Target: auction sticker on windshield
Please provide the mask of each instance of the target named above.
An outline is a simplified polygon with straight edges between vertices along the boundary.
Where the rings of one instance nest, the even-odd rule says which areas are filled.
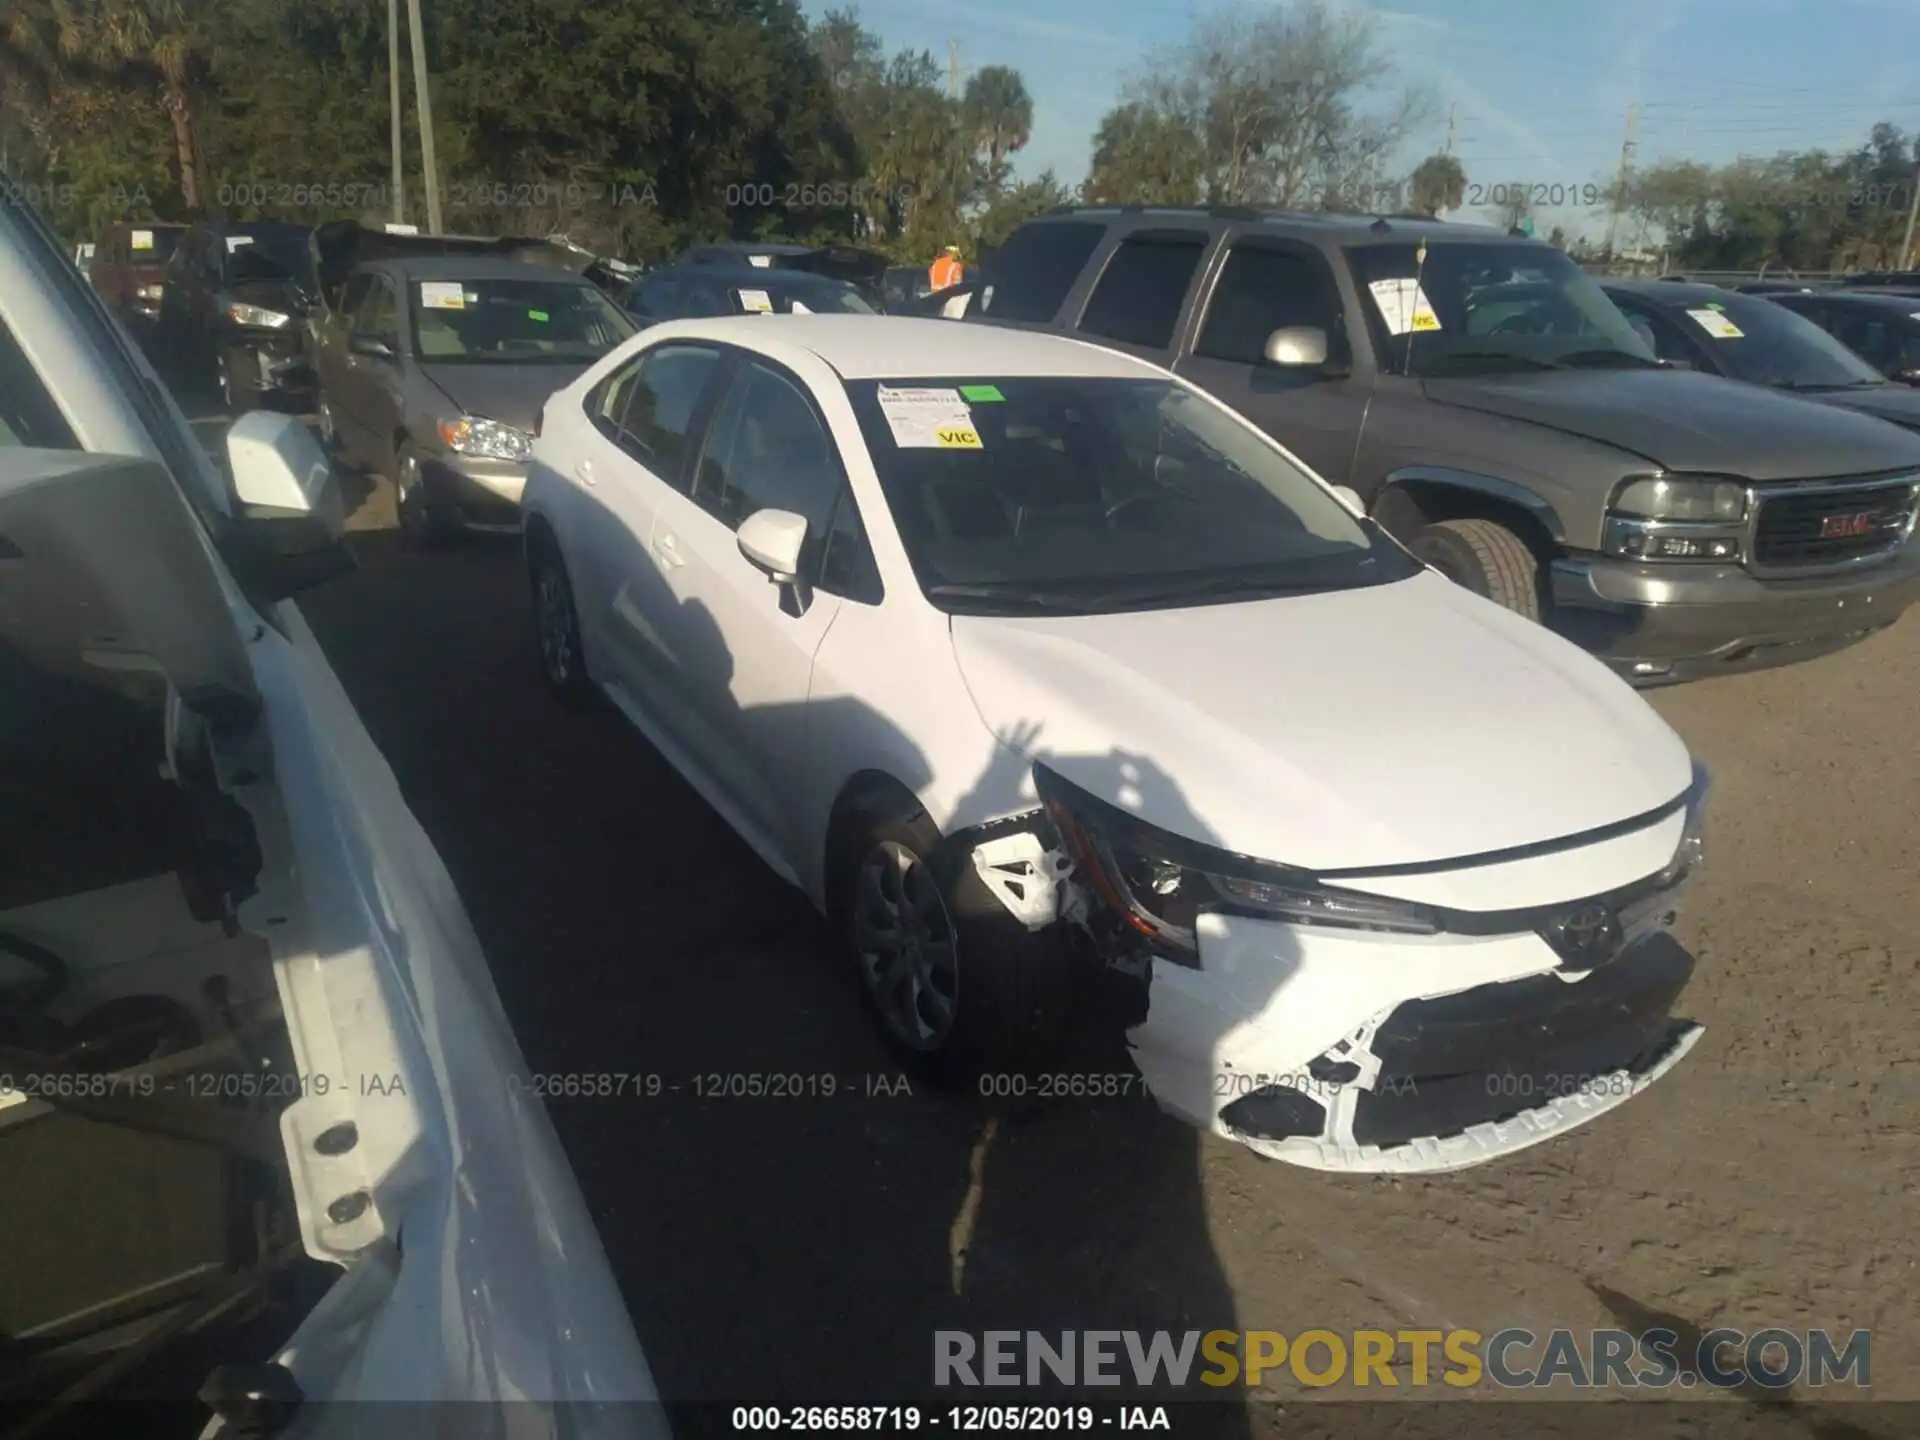
[[[226,236],[226,246],[229,253],[234,253],[244,247],[254,244],[254,237],[243,235]]]
[[[132,250],[150,250],[155,248],[154,232],[150,230],[135,230],[131,232],[130,241]]]
[[[761,290],[741,290],[739,294],[743,309],[749,313],[773,313],[774,306],[768,292]]]
[[[892,388],[877,386],[876,397],[897,446],[901,448],[983,448],[969,408],[957,390],[949,388]]]
[[[1689,309],[1687,313],[1710,335],[1719,339],[1735,339],[1744,337],[1744,332],[1723,314],[1714,309]]]
[[[418,286],[420,303],[424,308],[435,309],[460,310],[465,308],[466,298],[461,282],[443,282],[421,281]]]
[[[1384,279],[1371,282],[1369,288],[1390,334],[1400,335],[1412,332],[1433,332],[1442,329],[1441,323],[1417,279]]]

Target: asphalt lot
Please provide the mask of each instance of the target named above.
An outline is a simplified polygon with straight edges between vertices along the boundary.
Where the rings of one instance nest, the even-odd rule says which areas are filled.
[[[549,703],[539,679],[523,578],[510,543],[418,556],[393,535],[390,491],[356,490],[361,568],[301,603],[465,897],[534,1072],[659,1074],[670,1088],[656,1098],[554,1100],[552,1109],[664,1394],[682,1400],[877,1400],[926,1390],[936,1329],[1547,1329],[1649,1326],[1872,1330],[1872,1398],[1920,1399],[1920,1286],[1912,1228],[1920,1134],[1920,1058],[1912,1039],[1912,988],[1920,970],[1920,772],[1913,735],[1920,684],[1920,618],[1845,653],[1790,669],[1656,692],[1652,700],[1715,774],[1707,858],[1681,926],[1701,965],[1680,1010],[1708,1027],[1693,1055],[1647,1095],[1575,1133],[1493,1166],[1433,1179],[1340,1178],[1294,1169],[1195,1134],[1135,1098],[1063,1103],[997,1115],[976,1099],[904,1092],[810,914],[650,748],[610,716],[572,716]],[[1911,1419],[1855,1407],[1848,1420],[1745,1394],[1723,1399],[1715,1435],[1911,1434]],[[1261,1392],[1245,1429],[1290,1435],[1358,1433],[1288,1376]],[[734,1075],[811,1077],[799,1097],[712,1098]],[[1454,1407],[1422,1407],[1399,1433],[1493,1433]],[[1563,1433],[1534,1406],[1524,1434]]]

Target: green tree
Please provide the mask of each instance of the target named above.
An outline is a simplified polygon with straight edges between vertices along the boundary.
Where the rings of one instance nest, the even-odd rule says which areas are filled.
[[[1463,204],[1468,179],[1458,158],[1449,153],[1437,153],[1422,160],[1409,177],[1408,183],[1411,208],[1418,213],[1429,216],[1437,216],[1444,210],[1456,210]]]
[[[962,103],[963,120],[974,138],[975,146],[986,154],[988,186],[996,192],[1005,185],[1008,156],[1026,146],[1031,136],[1033,109],[1031,98],[1019,72],[1006,66],[988,66],[975,73],[968,81]]]
[[[133,95],[144,91],[157,97],[173,133],[178,184],[184,208],[191,213],[202,209],[201,160],[196,135],[196,116],[208,73],[205,58],[195,43],[194,13],[206,0],[51,0],[61,52],[120,78],[122,88]]]
[[[1022,223],[1058,207],[1073,203],[1074,191],[1060,182],[1050,168],[1033,180],[1002,190],[993,197],[972,227],[975,254],[996,248]]]
[[[1092,203],[1193,204],[1201,200],[1205,159],[1203,143],[1183,119],[1142,102],[1131,102],[1107,112],[1097,132],[1085,194]]]

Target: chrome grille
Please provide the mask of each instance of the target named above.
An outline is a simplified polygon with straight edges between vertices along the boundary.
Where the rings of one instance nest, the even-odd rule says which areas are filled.
[[[1917,482],[1906,478],[1874,484],[1758,492],[1751,553],[1754,563],[1767,568],[1812,568],[1849,563],[1893,551],[1912,533]]]

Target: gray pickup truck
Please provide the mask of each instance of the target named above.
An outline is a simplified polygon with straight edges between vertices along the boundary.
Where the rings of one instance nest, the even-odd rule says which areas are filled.
[[[1911,542],[1920,498],[1920,436],[1871,417],[1662,363],[1592,279],[1557,248],[1491,228],[1395,217],[1272,214],[1255,210],[1077,206],[1026,222],[987,261],[967,321],[1058,330],[1157,361],[1241,411],[1328,480],[1358,490],[1378,523],[1448,577],[1579,642],[1635,684],[1652,685],[1797,661],[1841,648],[1891,624],[1920,594],[1920,546]]]

